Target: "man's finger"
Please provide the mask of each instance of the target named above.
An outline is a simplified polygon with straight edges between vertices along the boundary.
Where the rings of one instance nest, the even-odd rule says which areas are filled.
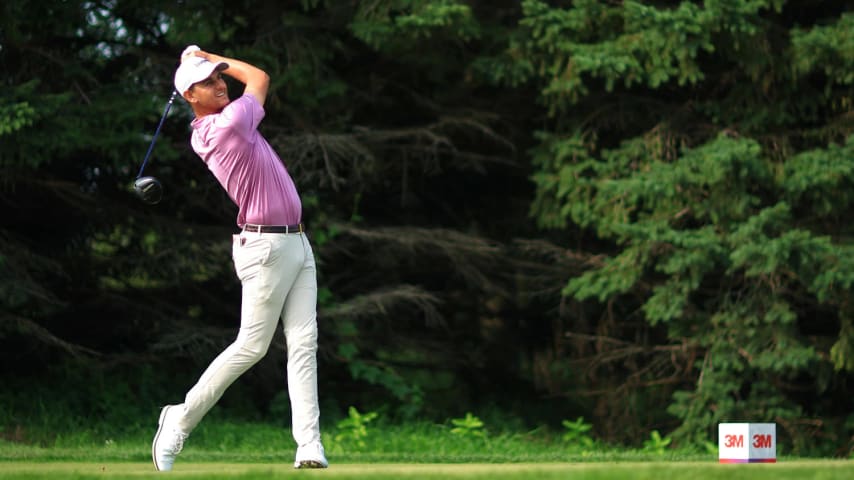
[[[191,46],[186,47],[182,53],[181,58],[182,62],[191,56],[195,56],[195,53],[201,51],[199,47],[195,45],[189,45]]]

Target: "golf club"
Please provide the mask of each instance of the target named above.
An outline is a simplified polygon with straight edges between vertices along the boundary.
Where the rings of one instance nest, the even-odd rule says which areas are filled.
[[[159,180],[152,176],[142,176],[162,126],[174,101],[177,91],[173,91],[158,125],[134,183],[134,190],[138,197],[144,202],[148,204],[158,204],[162,198],[163,192],[163,187]]]

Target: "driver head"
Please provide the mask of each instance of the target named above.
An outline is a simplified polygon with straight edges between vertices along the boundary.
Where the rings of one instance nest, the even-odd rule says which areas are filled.
[[[163,188],[159,180],[151,176],[146,176],[137,178],[134,183],[134,190],[138,197],[144,202],[148,204],[158,204],[162,198],[163,192]]]

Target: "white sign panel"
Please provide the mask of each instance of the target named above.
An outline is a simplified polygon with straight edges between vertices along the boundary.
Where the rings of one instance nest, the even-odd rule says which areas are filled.
[[[719,463],[776,463],[776,423],[720,423],[718,431],[719,457]]]

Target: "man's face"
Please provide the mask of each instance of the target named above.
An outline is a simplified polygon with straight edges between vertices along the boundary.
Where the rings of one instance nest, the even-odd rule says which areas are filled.
[[[227,94],[227,86],[220,71],[215,71],[206,79],[196,83],[185,93],[185,97],[193,106],[194,111],[198,113],[206,114],[219,112],[230,102]]]

